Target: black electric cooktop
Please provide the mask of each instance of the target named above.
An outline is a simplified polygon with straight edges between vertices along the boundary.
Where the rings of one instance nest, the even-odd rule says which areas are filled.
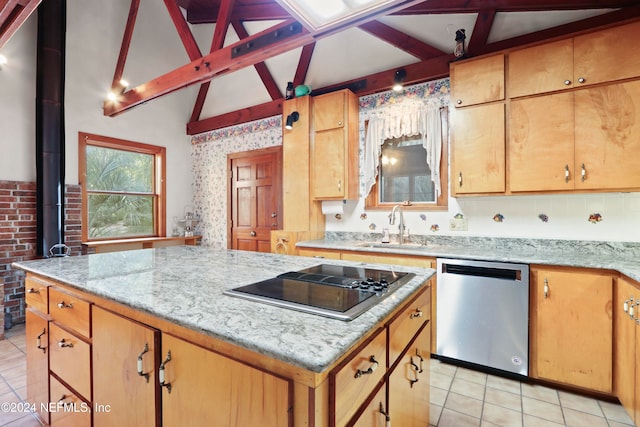
[[[296,310],[343,320],[351,320],[375,305],[402,285],[413,278],[414,274],[394,271],[325,264],[321,264],[304,270],[287,272],[272,278],[225,291],[225,294]]]

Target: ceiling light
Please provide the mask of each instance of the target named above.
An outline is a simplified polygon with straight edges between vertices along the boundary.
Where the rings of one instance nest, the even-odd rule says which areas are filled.
[[[400,69],[395,72],[394,77],[394,84],[392,88],[393,90],[397,92],[401,92],[403,89],[403,84],[406,78],[406,70],[402,69]]]
[[[111,92],[110,91],[107,95],[107,99],[112,102],[116,101],[117,99],[117,95],[115,93]]]
[[[289,0],[276,0],[296,19],[311,31],[315,32],[356,20],[365,16],[370,15],[386,7],[396,6],[402,3],[397,0]]]
[[[2,69],[2,66],[6,65],[8,62],[7,57],[1,54],[0,55],[0,69]]]
[[[293,112],[287,116],[285,128],[288,130],[292,130],[293,126],[293,123],[298,121],[299,119],[299,112],[295,111]]]

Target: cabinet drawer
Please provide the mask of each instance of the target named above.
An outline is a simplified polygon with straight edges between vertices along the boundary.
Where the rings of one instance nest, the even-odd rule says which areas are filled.
[[[49,326],[50,371],[51,370],[82,396],[88,400],[91,398],[91,384],[90,379],[91,375],[90,364],[90,345],[71,333],[61,328],[52,321]],[[52,400],[57,401],[56,396],[52,393]]]
[[[73,330],[86,337],[90,337],[90,304],[86,301],[79,299],[52,286],[49,290],[49,313],[53,320]]]
[[[31,307],[43,313],[48,313],[48,289],[50,284],[44,281],[28,276],[25,281],[25,298],[27,306]]]
[[[389,327],[390,340],[389,347],[389,357],[390,365],[392,365],[410,342],[421,326],[430,319],[430,301],[431,293],[428,287],[423,290],[421,294],[402,311],[400,315],[393,320]]]
[[[360,406],[373,391],[378,383],[382,380],[386,370],[386,330],[382,330],[365,347],[358,351],[343,363],[337,370],[333,372],[330,378],[334,383],[330,395],[332,405],[335,409],[335,425],[341,426],[352,417]],[[377,364],[371,360],[376,360]]]
[[[91,426],[91,406],[62,384],[54,377],[50,377],[50,385],[52,401],[50,405],[51,413],[51,425],[67,427],[86,426]]]

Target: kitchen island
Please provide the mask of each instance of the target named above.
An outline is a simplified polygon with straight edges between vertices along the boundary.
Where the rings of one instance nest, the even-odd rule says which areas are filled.
[[[27,288],[28,396],[44,420],[54,425],[76,415],[99,425],[209,425],[319,425],[372,424],[371,416],[393,417],[394,409],[398,416],[417,417],[415,423],[428,423],[428,369],[423,369],[429,358],[429,283],[433,269],[397,268],[417,275],[378,304],[349,323],[223,295],[224,290],[267,279],[281,273],[312,267],[321,263],[363,266],[359,263],[202,248],[184,246],[22,262],[13,265],[27,272]],[[88,406],[92,411],[40,411],[41,403],[60,400],[59,389],[64,399]],[[405,397],[406,390],[415,391],[413,403]],[[420,359],[420,372],[409,369]],[[138,415],[146,407],[147,415]]]

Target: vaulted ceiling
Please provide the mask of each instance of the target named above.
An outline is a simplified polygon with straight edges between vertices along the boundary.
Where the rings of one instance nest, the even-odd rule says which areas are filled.
[[[300,23],[279,0],[163,0],[175,32],[183,44],[188,60],[185,64],[132,88],[121,86],[133,32],[138,13],[143,13],[139,0],[132,0],[112,87],[118,101],[105,101],[104,115],[116,115],[145,102],[192,85],[200,87],[187,126],[187,134],[193,134],[280,114],[287,82],[311,85],[312,95],[346,87],[361,95],[388,90],[398,69],[406,70],[406,83],[417,83],[447,76],[455,45],[455,30],[465,29],[468,56],[476,56],[640,18],[640,2],[633,0],[396,0],[382,9],[332,27],[315,30]],[[7,12],[11,5],[23,15],[40,0],[0,0],[0,48],[20,23]]]

